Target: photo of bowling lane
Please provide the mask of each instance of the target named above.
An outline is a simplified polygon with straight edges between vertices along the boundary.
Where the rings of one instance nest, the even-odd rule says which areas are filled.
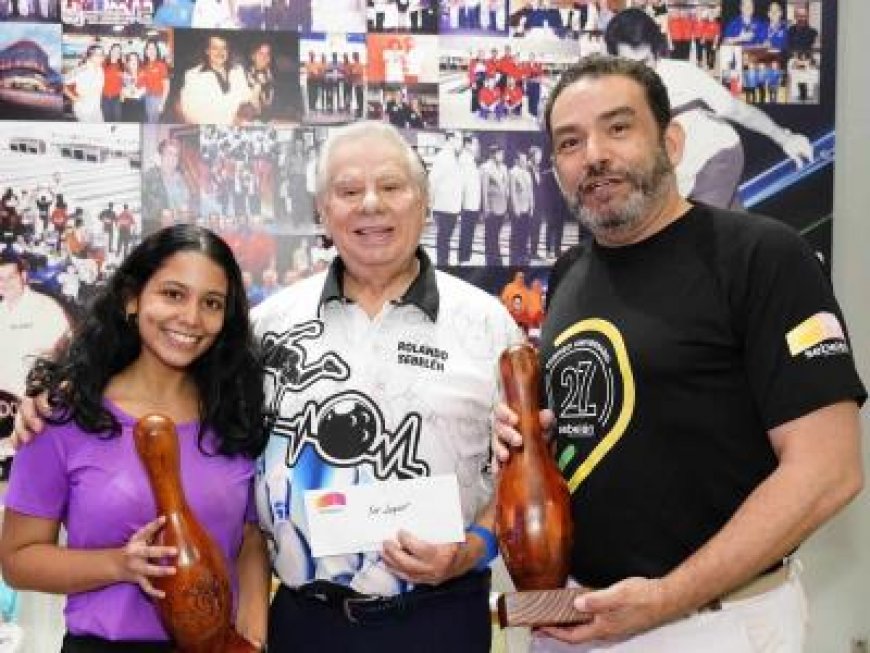
[[[28,282],[44,292],[57,297],[73,311],[86,300],[96,286],[101,284],[138,240],[141,232],[140,205],[140,129],[138,125],[51,123],[0,123],[0,216],[0,249],[10,249],[26,259],[29,267]]]
[[[16,23],[4,23],[0,35],[0,120],[52,120],[60,118],[63,103],[61,69],[61,26],[56,24]]]

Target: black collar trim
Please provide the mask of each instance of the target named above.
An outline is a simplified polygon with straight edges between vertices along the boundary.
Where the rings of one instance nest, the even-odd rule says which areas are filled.
[[[398,306],[412,304],[421,309],[433,322],[437,321],[440,302],[435,271],[430,259],[422,247],[418,247],[415,254],[420,263],[420,269],[418,275],[406,291],[403,296],[392,302]],[[317,312],[321,313],[324,305],[331,301],[352,302],[343,294],[343,279],[345,268],[344,264],[340,257],[336,256],[329,267],[320,298]]]

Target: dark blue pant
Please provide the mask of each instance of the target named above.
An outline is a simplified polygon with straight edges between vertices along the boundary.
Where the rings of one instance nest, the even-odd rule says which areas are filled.
[[[450,241],[457,221],[458,215],[454,213],[443,212],[439,211],[433,211],[433,215],[437,229],[436,240],[437,246],[436,250],[437,252],[436,265],[440,267],[448,265],[449,261]]]
[[[528,212],[514,215],[511,221],[509,264],[513,266],[518,265],[527,265],[529,261],[529,238],[530,216]]]
[[[539,251],[542,223],[542,216],[536,211],[530,216],[529,227],[529,255],[533,258],[539,258]]]
[[[489,591],[488,575],[478,574],[480,582],[477,587],[447,593],[420,603],[410,603],[406,611],[374,623],[353,623],[336,607],[302,596],[282,585],[272,601],[269,616],[268,651],[274,653],[489,653],[491,645],[491,627],[488,601]]]
[[[505,218],[505,214],[496,214],[490,213],[485,216],[484,223],[485,232],[484,236],[485,244],[485,256],[486,264],[491,266],[494,265],[501,266],[502,262],[500,250],[500,237],[501,231]]]
[[[101,106],[103,117],[105,122],[122,122],[122,106],[120,97],[108,98],[110,97],[102,97],[101,102]]]
[[[458,248],[458,257],[459,263],[464,263],[470,261],[472,252],[473,240],[476,226],[479,220],[480,212],[465,210],[461,212],[459,243]]]

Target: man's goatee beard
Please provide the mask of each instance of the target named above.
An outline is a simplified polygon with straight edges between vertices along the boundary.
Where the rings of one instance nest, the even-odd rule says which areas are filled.
[[[582,226],[594,234],[602,232],[606,233],[622,231],[628,231],[638,223],[644,215],[647,205],[647,196],[639,190],[635,189],[631,193],[620,210],[600,213],[578,203],[575,213]]]
[[[582,225],[593,234],[608,234],[629,231],[645,217],[651,206],[665,194],[667,187],[666,180],[673,171],[673,167],[664,148],[662,146],[657,152],[652,168],[648,173],[629,172],[625,174],[626,179],[634,188],[622,205],[614,210],[601,212],[595,211],[582,204],[579,190],[570,203],[572,211]]]

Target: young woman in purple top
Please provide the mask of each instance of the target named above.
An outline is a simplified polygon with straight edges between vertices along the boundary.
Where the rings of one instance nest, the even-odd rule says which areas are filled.
[[[154,606],[161,596],[150,580],[173,573],[174,568],[157,560],[175,554],[174,549],[151,544],[165,518],[157,515],[148,481],[132,440],[132,429],[138,417],[154,412],[164,413],[177,424],[183,485],[190,507],[223,551],[232,572],[236,603],[235,626],[242,635],[258,644],[265,640],[269,576],[264,540],[258,528],[252,492],[254,460],[264,447],[261,365],[249,327],[246,296],[239,268],[227,244],[207,230],[183,223],[154,233],[131,252],[97,298],[59,360],[38,362],[30,376],[47,395],[55,410],[44,433],[16,455],[7,495],[0,551],[3,577],[13,587],[68,595],[63,653],[118,651],[160,652],[173,650]],[[68,534],[66,547],[57,542],[61,524]]]

